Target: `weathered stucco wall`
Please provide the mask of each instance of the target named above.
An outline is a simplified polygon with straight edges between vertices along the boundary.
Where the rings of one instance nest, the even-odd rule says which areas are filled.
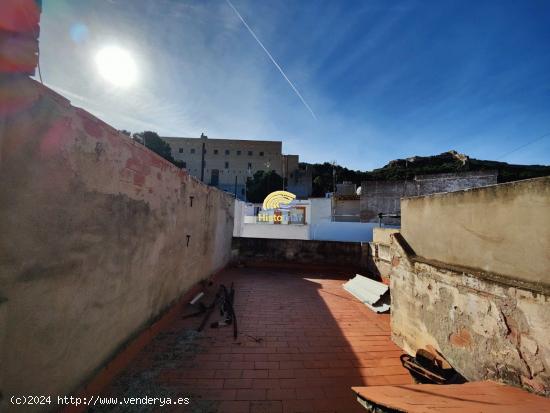
[[[404,199],[401,206],[402,214],[402,234],[417,255],[449,264],[467,266],[483,271],[495,273],[514,279],[518,279],[528,282],[550,285],[550,177],[546,177],[444,194]]]
[[[148,150],[82,110],[70,106],[67,100],[30,79],[8,78],[0,83],[3,98],[12,97],[1,106],[0,131],[0,334],[0,389],[3,395],[22,394],[69,394],[77,388],[122,345],[194,284],[224,266],[230,257],[233,222],[233,200],[222,192],[205,186]]]
[[[385,228],[373,228],[373,241],[363,245],[363,255],[367,257],[366,266],[370,273],[375,276],[379,277],[386,282],[388,282],[392,269],[391,262],[391,253],[390,249],[391,239],[391,235],[399,232],[399,229]]]
[[[550,178],[546,177],[449,193],[402,200],[402,233],[393,235],[390,246],[391,264],[392,332],[394,340],[411,354],[429,344],[439,349],[457,370],[470,380],[497,379],[550,396],[550,245]]]
[[[378,222],[378,213],[389,214],[400,214],[400,198],[407,196],[417,195],[416,188],[412,181],[366,181],[361,184],[360,212],[361,222]],[[399,224],[399,219],[391,218],[387,218],[383,221],[390,224]]]
[[[397,234],[392,237],[391,251],[393,268],[390,280],[391,302],[391,324],[393,340],[410,354],[414,354],[417,349],[431,345],[440,351],[458,371],[470,380],[494,379],[515,385],[521,385],[529,390],[550,396],[550,298],[548,290],[536,291],[508,284],[506,278],[493,277],[489,274],[478,274],[465,269],[435,264],[415,256],[404,241]]]
[[[360,222],[360,199],[342,199],[337,197],[333,200],[334,204],[334,220],[338,222]]]
[[[497,184],[498,171],[467,171],[469,172],[416,175],[414,181],[416,188],[417,195],[424,195],[436,193],[451,192],[457,191],[470,188],[493,185]]]

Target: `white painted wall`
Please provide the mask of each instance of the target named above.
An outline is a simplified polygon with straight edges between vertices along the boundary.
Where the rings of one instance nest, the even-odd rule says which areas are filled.
[[[245,215],[246,203],[240,200],[235,199],[234,210],[234,220],[233,237],[240,237],[242,232],[242,227],[244,223]]]
[[[268,224],[261,224],[256,223],[252,224],[243,224],[240,237],[259,238],[286,239],[294,239],[309,240],[309,225],[290,225]]]
[[[354,242],[368,242],[372,241],[373,233],[373,228],[379,225],[376,223],[346,222],[319,222],[321,223],[311,225],[310,232],[310,239],[315,240]]]
[[[232,235],[238,237],[286,239],[318,240],[352,242],[370,242],[373,238],[373,228],[377,227],[378,223],[342,222],[331,222],[331,198],[312,198],[306,201],[300,201],[300,205],[306,207],[306,225],[283,225],[267,223],[256,223],[256,217],[252,216],[254,210],[253,205],[237,200],[235,204],[235,227]]]
[[[311,206],[311,220],[309,221],[312,225],[317,224],[323,222],[331,222],[331,214],[332,216],[331,207],[331,198],[311,198],[309,199]]]

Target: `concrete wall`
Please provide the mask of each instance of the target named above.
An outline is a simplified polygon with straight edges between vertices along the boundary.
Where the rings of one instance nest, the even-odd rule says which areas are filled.
[[[391,234],[399,233],[399,229],[387,228],[375,228],[373,230],[373,235],[372,242],[368,242],[368,250],[364,253],[369,255],[366,264],[370,273],[388,282],[392,270],[391,261],[392,257],[390,248],[391,242]]]
[[[494,273],[513,279],[542,284],[550,285],[550,177],[539,178],[451,193],[412,198],[402,200],[402,234],[418,256],[446,263],[471,267],[482,271]]]
[[[497,184],[497,179],[498,175],[497,171],[476,171],[474,172],[451,173],[443,174],[416,175],[414,181],[417,188],[417,195],[423,195],[435,193],[451,192],[471,188]]]
[[[400,214],[400,200],[402,197],[416,195],[416,188],[413,182],[409,181],[366,181],[361,184],[360,216],[362,222],[378,222],[378,213],[389,214]],[[393,219],[387,219],[385,222],[393,224],[399,224],[399,220]]]
[[[296,224],[288,225],[268,224],[254,223],[244,223],[241,227],[241,231],[238,236],[242,237],[253,238],[291,239],[305,240],[309,239],[309,225],[294,225]]]
[[[430,344],[439,349],[457,370],[470,380],[496,379],[550,396],[550,249],[550,178],[546,177],[449,193],[402,199],[402,221],[401,234],[392,234],[390,247],[392,312],[391,318],[393,339],[410,354]]]
[[[334,220],[340,222],[360,222],[360,199],[344,199],[337,197],[333,197],[334,207]]]
[[[311,198],[309,199],[311,206],[311,224],[315,224],[331,222],[332,209],[331,202],[331,198]]]
[[[70,106],[67,100],[30,79],[13,78],[0,82],[2,96],[18,96],[18,100],[3,106],[0,122],[0,289],[0,390],[4,396],[15,394],[68,394],[78,388],[134,334],[144,327],[194,284],[224,266],[229,261],[233,226],[233,199],[217,190],[209,188],[86,112]]]
[[[391,324],[393,340],[410,354],[414,354],[417,349],[431,345],[440,351],[457,370],[469,380],[479,380],[492,379],[524,387],[528,390],[550,396],[550,312],[550,295],[548,289],[538,291],[507,283],[497,277],[483,276],[467,269],[431,263],[413,255],[404,241],[399,242],[399,235],[394,235],[391,247],[392,259],[391,290]]]
[[[436,193],[449,192],[496,184],[497,180],[497,171],[478,171],[476,172],[467,172],[443,174],[417,175],[413,181],[366,181],[362,183],[361,204],[361,221],[366,222],[376,222],[378,213],[389,214],[401,214],[400,198],[414,196],[426,195]],[[399,219],[393,218],[384,218],[385,224],[399,224]]]
[[[280,264],[290,264],[309,265],[318,267],[327,266],[346,268],[360,268],[362,261],[362,250],[361,243],[325,241],[253,238],[233,238],[233,249],[238,250],[237,257],[238,262],[250,264],[263,264],[267,263]]]

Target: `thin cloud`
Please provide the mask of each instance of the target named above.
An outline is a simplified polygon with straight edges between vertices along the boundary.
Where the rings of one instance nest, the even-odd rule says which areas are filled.
[[[264,51],[269,58],[287,82],[301,101],[306,108],[311,114],[314,119],[317,120],[317,117],[309,105],[285,73],[281,67],[276,61],[271,54],[259,39],[254,32],[231,2],[230,0],[226,0],[226,3],[230,6],[246,28],[252,36]]]

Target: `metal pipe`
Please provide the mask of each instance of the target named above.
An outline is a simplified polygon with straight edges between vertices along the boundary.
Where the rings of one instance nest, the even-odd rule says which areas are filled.
[[[201,292],[195,296],[191,301],[190,304],[193,305],[197,303],[195,302],[197,302],[204,296],[204,292]]]

